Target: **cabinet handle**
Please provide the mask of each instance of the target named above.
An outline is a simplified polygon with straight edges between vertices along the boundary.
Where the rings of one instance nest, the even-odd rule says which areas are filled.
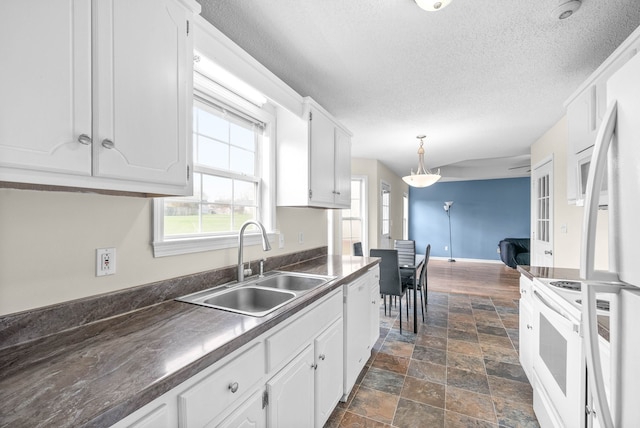
[[[313,363],[312,365],[311,363],[311,368],[315,370],[317,370],[318,365],[316,364],[318,363]]]
[[[86,134],[80,134],[78,138],[78,142],[84,145],[89,145],[93,142],[92,141],[91,137]]]
[[[375,306],[376,302],[375,299],[374,301],[373,299],[372,304],[374,304]]]
[[[239,385],[237,382],[232,382],[234,383],[229,384],[228,388],[232,393],[236,393],[238,391]]]
[[[325,358],[325,354],[320,354],[319,357],[319,359],[324,361],[326,357]]]
[[[525,289],[521,289],[521,293],[526,294],[527,292],[527,290]]]
[[[534,328],[529,324],[526,325],[527,329],[533,330],[532,329]]]
[[[545,250],[544,253],[546,255],[553,255],[553,254],[552,250]]]
[[[107,149],[111,149],[115,148],[115,144],[112,140],[106,139],[104,139],[101,144],[102,144],[103,147]]]

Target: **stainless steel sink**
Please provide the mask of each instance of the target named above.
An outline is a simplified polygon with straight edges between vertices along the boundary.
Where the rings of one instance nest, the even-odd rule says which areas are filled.
[[[294,291],[307,291],[327,282],[328,282],[328,279],[324,277],[314,276],[304,276],[300,274],[290,273],[283,273],[261,279],[260,279],[254,284],[257,286]]]
[[[257,316],[263,316],[285,304],[296,297],[296,294],[291,292],[268,289],[253,287],[242,287],[229,290],[227,292],[219,293],[202,301],[204,304],[221,309],[226,309],[245,314]]]
[[[249,279],[240,283],[234,283],[193,293],[176,299],[180,301],[252,316],[261,317],[281,307],[301,295],[334,279],[334,277],[290,272],[276,272],[269,273],[263,277]]]

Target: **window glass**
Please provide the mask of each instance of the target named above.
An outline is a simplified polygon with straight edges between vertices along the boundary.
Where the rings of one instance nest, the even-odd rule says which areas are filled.
[[[260,208],[259,183],[261,179],[256,174],[257,170],[256,166],[262,134],[262,128],[215,105],[210,105],[202,100],[195,100],[194,105],[194,196],[179,198],[166,198],[164,204],[164,237],[180,237],[200,235],[223,234],[237,231],[245,220],[256,219]]]

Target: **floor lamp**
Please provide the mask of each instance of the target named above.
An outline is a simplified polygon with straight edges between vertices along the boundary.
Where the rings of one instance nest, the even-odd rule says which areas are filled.
[[[449,226],[449,236],[450,246],[449,244],[450,258],[447,260],[450,262],[455,262],[455,259],[453,259],[452,254],[452,247],[451,242],[452,244],[451,233],[451,228],[450,209],[454,202],[452,201],[447,201],[446,203],[445,201],[444,209],[447,214],[448,218]]]

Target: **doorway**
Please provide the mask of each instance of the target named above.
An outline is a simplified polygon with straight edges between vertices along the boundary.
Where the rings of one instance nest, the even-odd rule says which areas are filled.
[[[553,157],[548,157],[534,166],[531,183],[532,185],[531,200],[532,214],[531,237],[531,265],[553,267],[554,265],[553,252],[553,215],[554,211],[553,206]]]

